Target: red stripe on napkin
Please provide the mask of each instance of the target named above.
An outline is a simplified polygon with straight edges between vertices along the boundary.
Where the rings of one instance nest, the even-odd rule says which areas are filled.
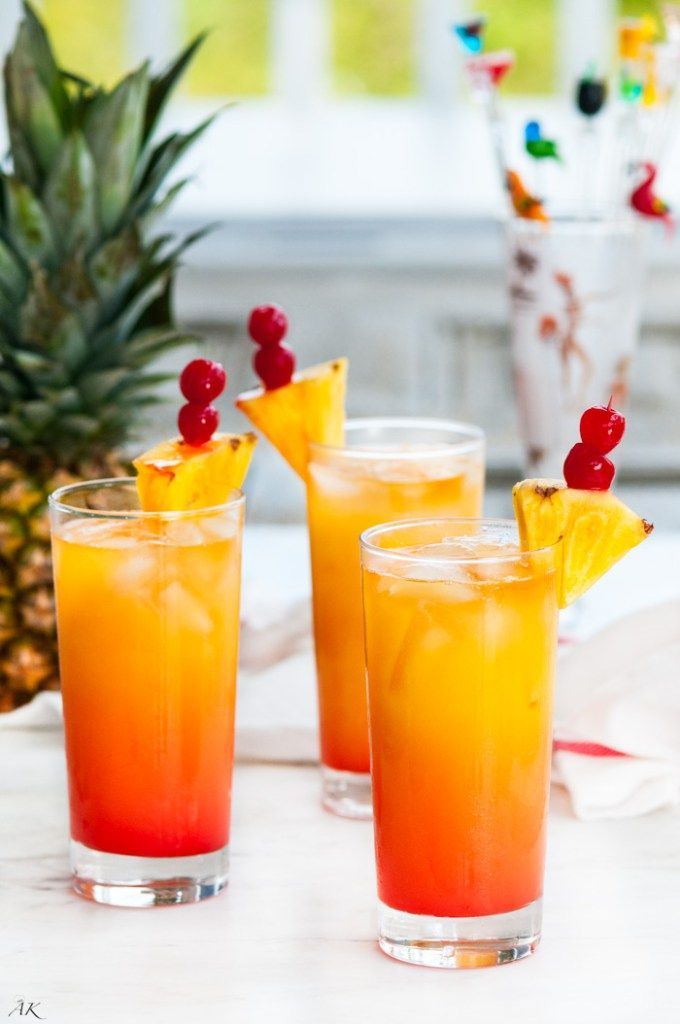
[[[571,752],[594,757],[629,757],[630,755],[610,747],[598,743],[585,741],[573,741],[559,740],[555,739],[553,742],[553,752],[564,751]]]

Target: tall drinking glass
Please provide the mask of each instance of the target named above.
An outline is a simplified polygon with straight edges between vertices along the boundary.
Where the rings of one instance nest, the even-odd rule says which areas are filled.
[[[375,830],[381,949],[399,960],[439,967],[485,966],[519,959],[532,953],[539,942],[550,763],[552,698],[558,616],[555,548],[520,553],[515,525],[507,522],[443,520],[381,525],[362,535],[363,573]]]
[[[477,427],[452,422],[428,419],[402,418],[354,420],[346,425],[346,441],[342,448],[311,444],[307,491],[307,503],[311,553],[315,644],[317,669],[324,807],[347,817],[368,818],[372,813],[370,784],[359,535],[369,526],[392,520],[438,516],[475,516],[481,513],[484,481],[484,435]]]
[[[134,480],[104,480],[60,488],[50,499],[57,612],[71,819],[71,864],[75,891],[97,902],[134,907],[197,901],[219,892],[227,882],[236,676],[238,644],[241,542],[245,499],[238,491],[221,507],[189,512],[148,513],[139,510]]]
[[[561,477],[564,456],[571,446],[582,410],[593,404],[606,404],[611,397],[616,408],[624,408],[629,395],[632,364],[639,332],[645,270],[645,227],[638,219],[555,216],[548,225],[515,217],[508,224],[508,279],[510,298],[510,330],[516,397],[527,476]]]

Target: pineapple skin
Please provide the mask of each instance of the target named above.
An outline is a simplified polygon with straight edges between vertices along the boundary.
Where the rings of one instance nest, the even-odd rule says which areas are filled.
[[[25,1],[22,21],[4,67],[4,95],[11,154],[0,170],[0,711],[8,711],[30,699],[36,691],[59,686],[46,502],[49,492],[63,483],[130,472],[121,454],[167,376],[148,371],[155,360],[171,349],[199,340],[174,326],[171,290],[181,253],[204,232],[180,240],[159,231],[158,222],[187,181],[165,185],[172,168],[210,124],[211,118],[191,131],[156,139],[159,120],[170,96],[203,40],[197,37],[167,68],[154,75],[146,62],[109,90],[68,73],[58,65],[47,35],[31,4]]]
[[[54,489],[84,479],[129,476],[131,466],[126,459],[113,453],[94,463],[87,461],[65,470],[47,462],[29,472],[23,460],[6,457],[0,461],[0,713],[10,711],[27,702],[39,691],[59,689],[58,659],[47,498]]]

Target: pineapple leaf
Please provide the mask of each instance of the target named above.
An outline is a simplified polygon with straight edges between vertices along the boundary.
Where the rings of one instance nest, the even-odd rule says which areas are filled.
[[[61,390],[54,390],[48,387],[41,390],[43,397],[50,402],[55,412],[76,412],[81,408],[82,400],[79,392],[75,387],[69,386]]]
[[[87,272],[82,252],[77,252],[60,264],[53,278],[53,285],[65,306],[77,313],[81,322],[86,330],[90,332],[95,328],[101,312],[98,296]]]
[[[184,188],[192,179],[191,177],[186,177],[177,182],[171,187],[166,192],[161,199],[149,206],[146,213],[139,218],[140,229],[143,235],[147,236],[150,231],[161,217],[166,214],[175,200]]]
[[[7,290],[0,283],[0,323],[16,332],[16,300],[12,296],[8,294]]]
[[[122,367],[87,374],[79,380],[79,390],[82,397],[89,406],[96,408],[101,405],[129,374],[129,369]]]
[[[33,438],[30,431],[19,421],[17,417],[10,414],[0,415],[0,435],[8,441],[9,443],[19,447],[25,447],[31,444]]]
[[[124,357],[115,349],[124,346],[136,327],[142,321],[147,309],[167,290],[168,276],[166,271],[147,281],[127,303],[120,314],[99,334],[96,343],[91,349],[91,366],[109,366],[111,361],[118,362]]]
[[[42,205],[28,186],[15,177],[5,177],[5,184],[7,200],[7,228],[20,254],[27,260],[51,265],[54,258],[54,243],[48,218]]]
[[[0,284],[9,297],[21,297],[25,289],[27,281],[27,275],[9,246],[0,237]]]
[[[45,427],[54,417],[54,411],[52,405],[48,402],[42,399],[33,399],[22,403],[18,411],[19,416],[24,423],[34,430],[39,430]]]
[[[29,145],[22,128],[8,115],[8,124],[10,143],[10,149],[14,173],[22,180],[26,182],[35,192],[40,188],[40,174]]]
[[[139,270],[143,253],[137,230],[132,226],[109,240],[92,256],[89,266],[91,278],[102,302],[108,307],[117,299],[125,296]]]
[[[135,335],[127,344],[125,358],[128,365],[139,367],[146,365],[165,352],[175,348],[185,347],[200,342],[198,336],[177,330],[171,330],[164,328],[157,328],[143,331]]]
[[[164,180],[177,162],[184,154],[210,126],[214,122],[216,115],[211,115],[188,134],[174,133],[161,142],[152,152],[146,169],[142,177],[137,194],[130,208],[128,215],[131,220],[147,212]]]
[[[203,32],[196,37],[160,75],[151,78],[147,106],[145,115],[144,136],[145,143],[149,141],[153,136],[166,105],[174,89],[206,38],[207,33]]]
[[[81,132],[75,130],[66,139],[48,177],[43,198],[46,210],[50,217],[60,249],[64,252],[68,252],[82,245],[89,245],[97,234],[97,216],[95,202],[96,172],[92,156]]]
[[[42,83],[48,92],[52,103],[64,127],[68,126],[69,101],[63,82],[61,73],[57,65],[48,35],[30,3],[24,0],[24,19],[21,24],[17,38],[16,49],[22,42],[31,54]]]
[[[99,423],[96,418],[82,414],[68,414],[60,418],[60,429],[63,429],[66,434],[74,436],[77,438],[84,438],[90,436],[97,436]]]
[[[55,158],[63,141],[63,130],[48,93],[42,84],[30,54],[21,44],[22,26],[14,50],[6,59],[4,71],[8,120],[15,133],[21,133],[25,144],[30,151],[33,176],[37,167],[41,174],[48,170]]]
[[[103,230],[106,235],[115,229],[128,205],[133,189],[143,135],[144,114],[149,84],[148,66],[146,64],[122,80],[111,93],[99,93],[87,110],[84,125],[85,135],[96,165],[99,183],[99,212]]]
[[[147,389],[154,391],[161,385],[169,382],[175,380],[175,375],[170,373],[150,373],[145,375],[134,374],[130,374],[111,392],[111,397],[118,399],[124,394],[128,395],[133,392],[143,391]]]
[[[54,364],[53,360],[34,352],[27,350],[20,349],[13,352],[13,359],[19,367],[29,373],[32,377],[37,378],[40,371],[47,371],[51,372],[54,368]]]
[[[36,268],[27,297],[20,311],[20,320],[22,336],[34,347],[50,354],[63,369],[73,371],[78,367],[88,352],[87,340],[81,323],[76,313],[66,308],[52,290],[43,272]]]
[[[23,389],[20,383],[13,374],[0,370],[0,389],[6,397],[17,398],[22,395]]]

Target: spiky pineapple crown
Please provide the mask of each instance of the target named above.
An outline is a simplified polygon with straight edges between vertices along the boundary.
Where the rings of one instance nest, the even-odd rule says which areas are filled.
[[[211,118],[187,134],[174,133],[156,142],[155,134],[164,106],[203,38],[193,41],[163,73],[153,76],[145,63],[109,91],[65,71],[57,65],[46,31],[28,2],[24,2],[24,16],[4,67],[5,101],[11,148],[5,171],[0,171],[0,448],[26,460],[74,464],[85,456],[96,456],[123,443],[145,407],[154,402],[161,377],[145,369],[164,351],[192,340],[174,326],[170,292],[180,253],[203,232],[181,239],[154,233],[157,221],[187,181],[164,190],[165,180],[177,161],[209,125]]]

